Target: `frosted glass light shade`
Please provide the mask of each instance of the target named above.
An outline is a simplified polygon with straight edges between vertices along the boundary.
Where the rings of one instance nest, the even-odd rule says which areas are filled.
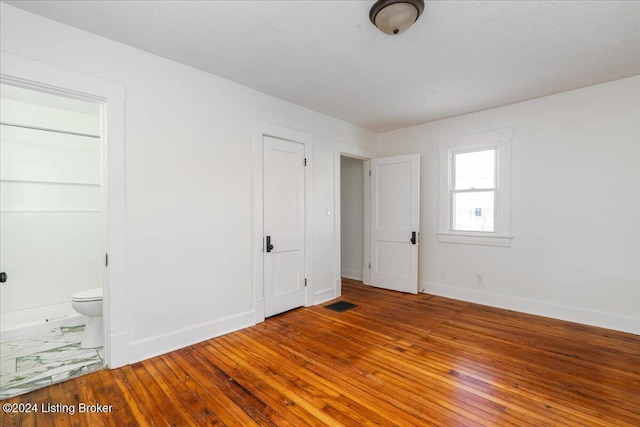
[[[419,17],[424,7],[424,0],[379,0],[373,6],[370,12],[370,19],[380,30],[387,34],[393,35],[401,33],[407,30]]]

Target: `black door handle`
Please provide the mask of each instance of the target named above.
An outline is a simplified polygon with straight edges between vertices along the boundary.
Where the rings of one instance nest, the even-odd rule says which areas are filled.
[[[0,272],[0,283],[5,283],[7,280],[7,274],[4,272]]]
[[[274,247],[271,243],[271,236],[266,236],[266,252],[270,252],[272,251]]]
[[[412,232],[411,243],[415,245],[416,243],[416,232],[414,232],[416,231]]]

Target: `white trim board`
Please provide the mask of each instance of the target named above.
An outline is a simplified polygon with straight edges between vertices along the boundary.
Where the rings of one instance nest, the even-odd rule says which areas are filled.
[[[255,325],[254,321],[256,316],[253,311],[246,312],[183,329],[134,342],[130,344],[130,353],[131,363],[137,362],[183,348],[226,334],[246,328]]]
[[[315,293],[314,296],[314,301],[315,305],[317,305],[334,299],[338,296],[335,289],[329,288],[331,289],[326,289]]]
[[[350,279],[362,281],[363,277],[363,270],[359,270],[343,268],[341,270],[341,276]]]
[[[478,304],[563,320],[635,334],[640,334],[640,317],[625,316],[609,313],[536,300],[491,293],[470,289],[440,284],[432,282],[420,281],[421,292]]]

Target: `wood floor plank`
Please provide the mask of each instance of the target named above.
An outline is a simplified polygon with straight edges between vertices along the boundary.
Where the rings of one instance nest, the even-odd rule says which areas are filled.
[[[344,425],[367,425],[385,421],[374,412],[364,407],[352,399],[350,395],[332,379],[319,375],[310,369],[304,369],[308,362],[286,347],[282,346],[275,350],[262,344],[251,337],[246,336],[240,341],[235,342],[238,346],[242,346],[242,342],[250,343],[252,350],[252,355],[257,355],[263,362],[270,361],[275,361],[276,365],[268,369],[277,370],[277,375],[286,379],[289,383],[294,383],[303,390],[306,398],[325,411],[334,411],[333,419]],[[330,425],[335,423],[331,421]]]
[[[135,374],[135,370],[140,364],[134,364],[120,368],[112,377],[121,394],[124,400],[125,407],[131,411],[131,418],[125,419],[126,425],[133,426],[135,425],[136,420],[144,420],[147,425],[159,425],[163,420],[153,421],[157,415],[161,415],[163,411],[159,410],[158,406],[152,406],[150,402],[146,405],[143,397],[149,391],[155,389],[154,384],[150,383],[143,384],[139,382]],[[109,399],[106,395],[104,399]]]
[[[269,411],[268,407],[255,399],[252,394],[242,387],[233,382],[220,368],[199,357],[195,352],[188,348],[171,354],[171,358],[175,363],[172,368],[175,374],[182,373],[182,376],[194,379],[185,382],[200,405],[207,404],[199,413],[203,414],[207,412],[215,415],[226,426],[274,425],[265,413]],[[199,425],[204,425],[204,421]]]
[[[270,384],[268,375],[255,369],[252,364],[226,351],[221,339],[217,339],[214,344],[210,342],[205,345],[193,346],[197,351],[201,352],[209,360],[219,366],[232,377],[234,381],[244,387],[250,385],[251,394],[268,406],[269,410],[265,411],[265,415],[270,415],[269,419],[277,426],[298,426],[313,425],[306,421],[308,413],[297,406],[288,397],[288,391],[282,392]],[[253,411],[253,404],[249,408]]]
[[[264,323],[119,369],[100,371],[4,401],[10,403],[24,403],[73,405],[100,403],[114,406],[109,413],[34,413],[28,414],[0,413],[0,426],[241,426],[470,426],[640,426],[640,336],[468,303],[426,294],[408,295],[369,287],[344,278],[341,299],[357,304],[356,308],[338,314],[321,306],[301,308],[267,319]]]
[[[385,347],[390,349],[397,348],[398,343],[393,346],[376,344],[367,351],[368,343],[363,343],[362,347],[356,350],[356,354],[366,354],[369,363],[366,368],[375,371],[380,370],[384,372],[384,367],[389,366],[390,362],[394,367],[393,374],[395,378],[397,372],[403,371],[408,379],[405,383],[414,391],[418,390],[420,385],[429,388],[426,395],[427,403],[415,399],[416,404],[427,406],[432,414],[439,413],[440,417],[435,425],[442,425],[446,422],[453,422],[452,417],[457,416],[455,420],[456,424],[463,424],[464,420],[460,416],[464,414],[469,418],[465,412],[472,409],[472,405],[468,405],[467,409],[456,407],[454,411],[438,410],[440,406],[447,406],[448,397],[454,397],[453,401],[463,398],[464,391],[453,381],[443,381],[447,376],[447,372],[433,372],[428,363],[411,365],[401,363],[405,355],[402,349],[398,357],[385,357],[384,354],[389,350],[384,350],[383,356],[378,357],[374,354],[376,350]],[[329,352],[327,348],[317,350],[318,353]],[[507,423],[504,414],[501,418],[503,425]],[[367,386],[375,390],[376,384]],[[378,374],[371,375],[379,381]],[[487,402],[487,406],[494,406],[494,403]],[[358,337],[352,337],[352,341],[357,341]],[[384,387],[389,388],[388,383],[384,383]],[[448,392],[448,395],[440,396],[444,392]],[[326,339],[320,340],[321,346]],[[404,370],[405,365],[410,369]],[[518,421],[515,425],[522,425]],[[365,368],[363,364],[359,368]],[[443,414],[447,415],[442,418]]]
[[[226,352],[233,355],[240,360],[247,361],[250,368],[256,372],[259,372],[263,381],[277,391],[286,396],[291,405],[299,408],[305,413],[302,417],[305,421],[314,420],[319,425],[325,425],[329,426],[333,424],[341,425],[338,421],[332,418],[322,411],[322,403],[314,405],[308,389],[305,389],[303,385],[296,381],[289,380],[281,369],[277,369],[274,365],[269,363],[261,357],[257,348],[253,348],[250,353],[244,352],[242,346],[231,341],[230,337],[225,337],[225,341],[224,346]],[[313,425],[313,421],[309,424]]]
[[[303,355],[305,351],[310,351],[316,355],[331,355],[328,360],[317,359],[310,363],[309,369],[316,371],[323,376],[331,376],[338,372],[341,378],[334,378],[335,381],[340,383],[341,388],[348,389],[349,385],[343,382],[343,378],[359,378],[357,385],[358,391],[353,394],[375,393],[380,400],[374,405],[379,409],[385,405],[394,408],[401,408],[408,414],[413,414],[416,418],[416,422],[425,425],[428,421],[438,426],[442,421],[442,414],[440,408],[432,407],[430,415],[425,414],[422,402],[415,397],[394,389],[394,385],[383,381],[377,376],[377,372],[389,368],[389,361],[377,361],[370,358],[370,350],[365,345],[357,349],[354,344],[357,339],[353,338],[349,342],[339,341],[337,336],[327,333],[323,330],[315,330],[313,335],[301,336],[302,330],[288,333],[279,345],[282,350]],[[400,401],[395,397],[404,396],[407,401]],[[462,416],[457,421],[460,425],[464,424]],[[299,347],[298,343],[303,341],[307,344]],[[313,337],[320,334],[319,340]],[[467,420],[467,424],[471,421]]]
[[[100,420],[104,426],[118,425],[124,427],[135,427],[137,423],[139,411],[137,405],[131,405],[127,400],[127,395],[121,391],[115,379],[115,375],[124,375],[127,371],[126,367],[120,369],[111,371],[107,370],[103,370],[81,377],[84,382],[84,387],[78,386],[75,397],[75,401],[89,402],[90,395],[94,396],[96,400],[90,402],[112,405],[112,411],[107,414],[100,414]],[[66,386],[73,386],[77,384],[76,381],[62,383]],[[97,421],[95,425],[102,425]]]

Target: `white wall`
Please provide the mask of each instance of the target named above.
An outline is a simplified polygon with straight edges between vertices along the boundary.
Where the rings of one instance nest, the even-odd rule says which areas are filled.
[[[341,273],[343,277],[362,280],[363,266],[363,221],[364,215],[363,160],[341,156],[341,189],[340,193],[341,201]]]
[[[71,296],[78,291],[103,286],[104,253],[102,223],[101,163],[101,140],[89,138],[7,126],[2,126],[0,148],[0,263],[9,280],[0,287],[0,309],[3,329],[15,327],[10,319],[20,318],[16,312],[63,303],[72,314]],[[95,105],[93,114],[85,114],[60,108],[54,108],[6,98],[4,89],[0,107],[0,117],[4,122],[94,134],[99,134],[99,107]],[[44,313],[39,320],[44,321]]]
[[[313,239],[314,243],[313,280],[316,292],[334,287],[334,217],[323,215],[329,207],[333,211],[333,142],[338,140],[365,147],[376,138],[371,132],[260,93],[246,87],[127,46],[68,27],[2,4],[0,46],[3,51],[122,83],[126,89],[125,117],[127,212],[127,280],[129,307],[130,360],[138,360],[183,346],[240,326],[229,320],[252,310],[251,267],[252,198],[251,189],[251,119],[258,119],[311,133],[313,137]]]
[[[386,133],[379,136],[378,152],[380,156],[419,152],[422,158],[421,201],[422,245],[420,255],[419,281],[425,292],[600,326],[640,333],[639,229],[640,215],[640,76],[604,84]],[[513,126],[512,162],[512,246],[508,248],[442,243],[437,242],[438,210],[438,141],[443,139]],[[476,284],[476,274],[484,275],[484,284]]]

